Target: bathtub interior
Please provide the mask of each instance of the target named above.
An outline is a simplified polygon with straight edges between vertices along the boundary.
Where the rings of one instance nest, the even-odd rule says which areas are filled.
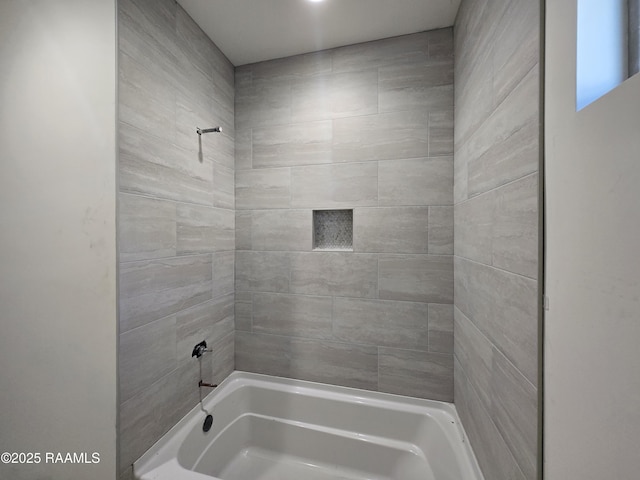
[[[235,480],[281,480],[290,478],[316,480],[374,479],[379,480],[477,480],[482,479],[453,406],[448,404],[285,379],[235,372],[204,403],[214,416],[214,427],[206,434],[202,432],[201,424],[205,414],[196,408],[135,464],[136,478],[160,480],[183,470],[181,478]]]

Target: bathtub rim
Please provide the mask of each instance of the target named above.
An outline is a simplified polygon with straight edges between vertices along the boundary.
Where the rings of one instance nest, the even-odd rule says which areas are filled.
[[[441,427],[447,439],[451,443],[459,460],[463,461],[477,480],[485,480],[471,447],[470,442],[453,403],[348,387],[235,370],[202,400],[204,409],[211,410],[215,403],[243,387],[259,387],[301,394],[310,394],[322,398],[362,403],[383,408],[389,408],[424,414],[426,409],[428,413]],[[201,423],[203,413],[198,403],[133,463],[134,478],[138,478],[177,457],[182,442],[187,435]]]

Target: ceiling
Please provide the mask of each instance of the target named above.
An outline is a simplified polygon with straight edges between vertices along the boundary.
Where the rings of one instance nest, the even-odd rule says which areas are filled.
[[[309,0],[177,0],[181,5],[225,54],[235,66],[363,42],[450,26],[454,23],[460,0],[327,0],[314,2]]]

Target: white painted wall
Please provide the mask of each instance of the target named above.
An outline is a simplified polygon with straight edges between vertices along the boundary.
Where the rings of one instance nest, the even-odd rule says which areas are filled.
[[[116,103],[116,47],[115,0],[2,0],[0,8],[0,452],[99,452],[101,461],[96,465],[61,464],[13,465],[0,464],[0,479],[97,479],[116,479],[116,237],[115,233]]]
[[[575,0],[547,1],[546,76],[546,137],[547,239],[546,278],[550,309],[546,315],[545,350],[545,480],[590,479],[637,480],[640,469],[640,294],[640,74],[632,78],[579,112],[575,112],[575,51],[576,25]]]

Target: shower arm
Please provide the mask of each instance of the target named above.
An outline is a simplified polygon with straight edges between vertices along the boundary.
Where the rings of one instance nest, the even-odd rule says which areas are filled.
[[[223,129],[219,126],[217,127],[210,128],[204,129],[202,129],[198,127],[196,129],[196,134],[201,135],[207,133],[221,133]]]

